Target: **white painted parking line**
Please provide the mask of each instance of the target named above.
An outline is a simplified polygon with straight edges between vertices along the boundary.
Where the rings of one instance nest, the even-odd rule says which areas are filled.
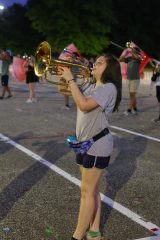
[[[147,135],[142,134],[137,132],[132,131],[122,128],[111,125],[110,128],[116,129],[121,131],[125,132],[138,136],[140,136],[147,139],[155,141],[160,142],[160,138],[151,137]]]
[[[27,154],[27,155],[40,162],[49,168],[65,178],[76,185],[78,185],[80,188],[81,182],[81,181],[71,175],[50,162],[43,158],[26,148],[7,137],[2,134],[0,134],[0,141],[2,141],[13,146],[18,149]],[[150,222],[151,221],[145,219],[139,215],[126,208],[120,204],[114,201],[108,197],[101,193],[101,198],[103,202],[115,209],[135,222],[147,229],[155,234],[155,235],[160,237],[160,228],[154,224]]]
[[[151,237],[144,238],[138,239],[134,239],[137,240],[160,240],[160,237],[156,237],[155,236]]]

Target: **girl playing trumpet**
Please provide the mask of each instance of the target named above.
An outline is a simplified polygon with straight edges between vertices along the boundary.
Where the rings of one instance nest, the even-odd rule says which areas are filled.
[[[103,171],[108,165],[113,149],[113,140],[111,132],[109,130],[109,121],[112,115],[112,112],[118,109],[121,99],[121,95],[122,81],[120,65],[118,61],[110,54],[103,54],[98,57],[93,65],[93,68],[91,73],[95,79],[95,83],[90,85],[84,92],[80,91],[74,80],[71,70],[66,67],[60,67],[61,75],[68,83],[74,100],[77,106],[77,115],[76,132],[77,140],[80,142],[86,141],[95,136],[100,136],[101,133],[105,133],[98,140],[94,142],[87,152],[83,154],[80,153],[76,155],[76,161],[79,166],[82,175],[80,208],[77,226],[73,235],[72,240],[81,240],[86,237],[89,240],[99,240],[103,239],[100,232],[100,222],[101,202],[99,190],[99,186]]]

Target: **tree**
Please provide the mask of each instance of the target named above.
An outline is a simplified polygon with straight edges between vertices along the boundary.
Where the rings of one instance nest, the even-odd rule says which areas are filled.
[[[32,26],[38,31],[43,34],[50,43],[53,49],[56,53],[60,52],[69,44],[73,42],[78,48],[80,52],[89,55],[96,55],[109,45],[109,41],[108,36],[111,30],[110,25],[115,21],[112,14],[111,7],[111,1],[109,0],[103,1],[105,0],[75,0],[47,0],[39,0],[37,3],[33,0],[28,0],[28,11],[27,15],[32,22]]]
[[[26,8],[19,4],[15,4],[2,12],[0,16],[0,32],[1,30],[0,39],[0,48],[4,50],[6,49],[10,49],[16,54],[23,54],[25,53],[30,54],[34,54],[35,50],[36,47],[40,40],[43,39],[41,34],[31,27],[31,23],[26,15]]]
[[[155,20],[155,16],[160,16],[159,15],[159,1],[157,0],[153,1],[149,0],[136,0],[128,6],[128,0],[113,0],[113,8],[115,16],[117,20],[118,24],[114,26],[112,33],[112,40],[123,46],[125,46],[126,41],[133,41],[143,49],[146,53],[152,57],[160,57],[160,48],[159,41],[160,35],[159,31],[160,25],[160,18],[158,17]]]

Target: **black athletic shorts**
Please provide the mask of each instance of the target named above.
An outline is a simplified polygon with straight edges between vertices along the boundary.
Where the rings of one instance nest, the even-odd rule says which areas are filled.
[[[9,76],[7,75],[2,75],[1,78],[1,82],[2,86],[8,86],[8,82]]]
[[[156,86],[156,96],[159,103],[160,103],[160,86]]]
[[[108,167],[109,162],[110,158],[110,156],[106,157],[95,156],[86,154],[80,154],[76,155],[76,160],[77,164],[83,166],[85,168],[91,168],[95,167],[99,169],[103,169],[107,167]]]

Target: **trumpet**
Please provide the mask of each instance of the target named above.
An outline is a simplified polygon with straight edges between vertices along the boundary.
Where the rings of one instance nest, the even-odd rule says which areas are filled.
[[[129,49],[133,50],[135,55],[141,59],[142,62],[146,57],[147,56],[142,56],[140,49],[138,47],[134,47],[130,45],[133,43],[129,42],[126,42],[126,43],[125,47],[123,47],[111,41],[110,42],[111,44],[123,50],[128,49]]]
[[[133,47],[131,46],[131,42],[126,42],[126,48],[129,48],[134,51],[134,53],[137,57],[141,59],[142,62],[146,57],[147,56],[142,56],[140,52],[140,49],[137,47]]]
[[[49,82],[53,84],[60,85],[66,88],[67,89],[69,85],[68,84],[64,79],[60,79],[59,81],[60,76],[58,79],[58,82],[56,77],[59,76],[58,66],[64,67],[68,67],[72,69],[70,70],[73,71],[73,69],[76,69],[76,73],[73,72],[74,76],[77,82],[77,78],[78,80],[77,84],[80,88],[81,87],[86,84],[89,80],[90,75],[90,71],[89,68],[81,64],[64,60],[56,60],[51,58],[51,49],[50,44],[46,41],[42,41],[38,46],[36,50],[35,57],[35,62],[34,69],[35,73],[38,77],[42,77],[49,71],[51,75],[54,75],[54,77],[52,77],[52,80],[47,78],[45,79]]]

